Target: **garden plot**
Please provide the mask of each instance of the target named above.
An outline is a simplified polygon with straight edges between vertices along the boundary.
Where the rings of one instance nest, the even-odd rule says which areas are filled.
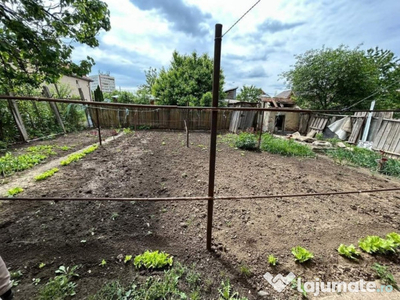
[[[400,271],[398,254],[386,255],[370,255],[362,252],[359,261],[352,261],[338,255],[337,250],[340,244],[358,244],[358,240],[368,235],[377,235],[383,237],[392,232],[400,232],[400,197],[395,191],[386,193],[322,196],[303,198],[277,198],[262,200],[215,201],[213,240],[213,254],[208,253],[205,248],[207,203],[202,201],[186,202],[15,202],[3,203],[0,209],[0,253],[12,270],[21,270],[23,274],[19,281],[16,293],[23,299],[35,295],[61,265],[81,265],[76,291],[81,299],[97,292],[99,286],[117,278],[126,286],[134,279],[149,275],[119,261],[119,255],[137,255],[147,250],[160,250],[171,254],[175,260],[187,265],[196,264],[196,270],[202,275],[200,299],[217,299],[221,281],[230,277],[233,288],[249,299],[259,299],[258,292],[262,291],[277,299],[296,298],[301,294],[288,286],[282,294],[275,292],[263,277],[266,272],[285,275],[291,272],[307,281],[317,277],[326,281],[350,281],[379,279],[371,268],[375,262],[387,266],[397,280]],[[80,160],[60,169],[56,176],[38,182],[21,193],[21,197],[155,197],[206,196],[208,187],[209,133],[191,133],[190,148],[186,148],[186,135],[175,132],[146,131],[124,136],[99,149]],[[309,158],[286,157],[282,155],[236,150],[221,136],[217,143],[216,196],[303,193],[391,188],[400,186],[399,179],[381,176],[367,170],[341,165],[324,156]],[[298,245],[313,253],[315,257],[305,264],[296,263],[290,250]],[[269,265],[268,258],[272,253],[279,260],[275,267]],[[32,284],[33,277],[42,279],[36,285]],[[107,261],[107,265],[101,266],[103,260]]]

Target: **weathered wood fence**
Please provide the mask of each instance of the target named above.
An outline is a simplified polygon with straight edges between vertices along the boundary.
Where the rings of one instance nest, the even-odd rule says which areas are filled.
[[[169,109],[158,108],[154,109],[144,108],[140,108],[133,110],[123,109],[117,109],[99,108],[99,122],[101,127],[106,128],[133,127],[146,127],[154,129],[162,129],[185,130],[185,125],[184,121],[186,120],[187,125],[190,130],[209,130],[211,127],[211,111],[205,110],[193,110]],[[218,130],[225,130],[229,129],[230,121],[232,112],[220,112],[218,115]],[[90,106],[88,109],[91,119],[97,128],[97,123],[96,108]]]

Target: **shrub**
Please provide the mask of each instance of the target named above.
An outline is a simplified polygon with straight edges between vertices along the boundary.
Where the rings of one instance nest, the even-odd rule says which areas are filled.
[[[235,142],[235,147],[245,150],[255,150],[256,148],[257,143],[257,139],[254,134],[243,132],[237,136],[237,138]]]
[[[134,260],[134,265],[137,269],[138,268],[144,267],[148,269],[159,269],[169,265],[170,266],[172,266],[173,262],[173,257],[168,254],[164,252],[155,251],[151,252],[152,251],[147,251],[142,254],[135,257]]]
[[[295,156],[310,157],[314,157],[315,153],[311,149],[311,148],[305,145],[300,144],[292,140],[287,140],[279,138],[276,138],[271,135],[266,133],[262,137],[261,149],[264,151],[275,154],[280,154],[286,156]]]

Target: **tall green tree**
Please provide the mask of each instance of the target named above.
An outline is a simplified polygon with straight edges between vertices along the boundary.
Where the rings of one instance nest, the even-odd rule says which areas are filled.
[[[253,85],[249,86],[244,85],[241,89],[238,95],[237,94],[237,99],[242,101],[251,102],[258,102],[259,100],[259,95],[260,97],[263,93],[262,89],[257,87]]]
[[[78,63],[72,62],[71,55],[75,44],[84,44],[90,47],[97,47],[99,43],[96,36],[100,31],[110,29],[109,11],[105,2],[98,0],[60,0],[56,1],[34,0],[2,0],[0,4],[0,90],[15,92],[18,87],[26,84],[37,88],[42,82],[55,83],[63,75],[75,75],[82,76],[89,73],[94,62],[90,56]]]
[[[400,102],[396,102],[396,90],[400,89],[399,65],[398,60],[391,51],[375,49],[364,51],[358,48],[352,49],[341,45],[338,49],[326,48],[308,51],[303,54],[296,56],[297,61],[291,70],[282,74],[289,86],[293,90],[298,105],[307,108],[319,109],[342,108],[368,108],[372,99],[378,99],[376,108],[397,108]],[[374,94],[368,101],[359,101]]]
[[[213,60],[206,54],[199,56],[195,51],[190,55],[181,55],[176,51],[174,50],[170,67],[168,69],[162,68],[159,73],[152,87],[152,92],[160,104],[165,105],[182,105],[199,106],[203,95],[212,91]],[[220,84],[220,98],[223,98],[222,92],[224,81],[224,76],[221,69]]]

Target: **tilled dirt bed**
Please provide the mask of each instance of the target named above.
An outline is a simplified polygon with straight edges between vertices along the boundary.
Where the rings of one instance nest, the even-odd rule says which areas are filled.
[[[77,294],[80,300],[96,292],[101,284],[119,278],[125,282],[134,277],[135,270],[117,262],[117,255],[138,254],[148,249],[166,251],[183,263],[196,263],[198,271],[213,281],[213,292],[209,297],[216,300],[218,287],[224,277],[229,277],[234,288],[250,299],[286,299],[298,297],[299,293],[288,287],[282,294],[275,292],[262,276],[267,272],[285,275],[291,271],[305,280],[340,281],[377,280],[370,267],[376,262],[389,266],[392,274],[400,275],[399,256],[371,256],[364,253],[360,262],[351,262],[339,256],[336,250],[340,244],[356,244],[359,239],[367,235],[381,235],[400,230],[400,195],[396,192],[256,200],[214,201],[213,253],[206,252],[207,203],[202,201],[182,202],[27,202],[3,202],[0,206],[0,254],[12,270],[23,270],[24,276],[16,289],[18,299],[31,299],[39,288],[31,283],[33,278],[40,278],[43,285],[59,265],[81,265]],[[79,161],[63,168],[54,176],[25,190],[21,196],[42,197],[143,197],[206,196],[208,189],[209,133],[191,133],[189,149],[185,146],[186,135],[178,132],[142,131],[122,136]],[[341,165],[323,156],[305,159],[255,152],[244,152],[230,147],[219,139],[217,147],[216,196],[271,194],[283,194],[390,188],[400,186],[400,181],[363,170]],[[298,244],[313,252],[315,257],[310,263],[303,265],[295,263],[290,249]],[[279,260],[277,267],[269,267],[267,260],[268,254],[274,254]],[[253,275],[244,276],[241,266],[249,269]],[[108,262],[106,267],[98,266],[103,258]],[[260,289],[268,294],[263,297],[258,295]],[[37,267],[42,263],[46,263],[45,269]]]

